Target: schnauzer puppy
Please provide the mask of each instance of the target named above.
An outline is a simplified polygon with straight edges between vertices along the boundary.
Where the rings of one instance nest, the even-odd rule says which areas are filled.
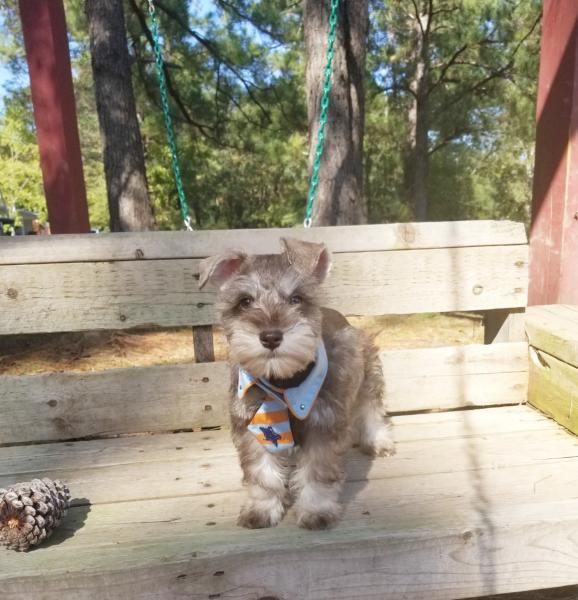
[[[345,452],[356,442],[362,451],[374,456],[391,455],[394,449],[384,405],[384,381],[376,349],[364,333],[352,327],[339,312],[319,307],[317,293],[330,268],[330,255],[325,245],[283,238],[281,254],[252,256],[233,251],[203,260],[200,267],[200,288],[209,282],[218,288],[218,312],[228,343],[232,377],[230,409],[233,441],[238,451],[249,498],[241,511],[238,523],[248,529],[276,526],[293,500],[299,525],[310,530],[332,527],[340,517],[339,495],[344,477]]]

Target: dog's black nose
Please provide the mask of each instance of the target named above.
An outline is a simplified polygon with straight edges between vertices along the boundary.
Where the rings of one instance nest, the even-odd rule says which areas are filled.
[[[281,344],[283,337],[283,333],[279,330],[269,330],[260,332],[260,340],[263,346],[268,349],[272,350],[276,348]]]

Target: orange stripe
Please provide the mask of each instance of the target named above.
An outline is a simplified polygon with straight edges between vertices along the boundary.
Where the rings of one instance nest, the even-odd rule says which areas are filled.
[[[276,441],[279,443],[293,443],[293,437],[291,432],[284,432],[278,435],[282,436]],[[272,441],[266,440],[263,434],[260,433],[256,435],[258,440],[261,444],[268,445],[274,444]]]
[[[263,424],[266,425],[276,423],[280,423],[285,422],[289,420],[287,410],[282,410],[280,411],[274,411],[267,413],[256,413],[251,422],[252,425],[259,425]]]

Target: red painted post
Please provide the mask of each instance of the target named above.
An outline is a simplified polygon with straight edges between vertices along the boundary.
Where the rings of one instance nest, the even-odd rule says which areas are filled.
[[[533,305],[556,303],[578,304],[578,2],[574,0],[544,0],[544,7],[537,112],[537,132],[532,214],[530,280],[529,303]]]
[[[79,140],[64,8],[62,0],[19,0],[20,13],[31,84],[31,90],[46,200],[50,225],[52,233],[82,233],[90,231],[87,202]]]

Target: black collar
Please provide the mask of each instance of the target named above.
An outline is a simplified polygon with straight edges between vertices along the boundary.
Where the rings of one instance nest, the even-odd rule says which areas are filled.
[[[283,389],[293,388],[299,386],[309,375],[313,369],[316,363],[313,361],[303,370],[296,373],[292,376],[284,379],[272,378],[268,380],[272,385],[278,388]]]

